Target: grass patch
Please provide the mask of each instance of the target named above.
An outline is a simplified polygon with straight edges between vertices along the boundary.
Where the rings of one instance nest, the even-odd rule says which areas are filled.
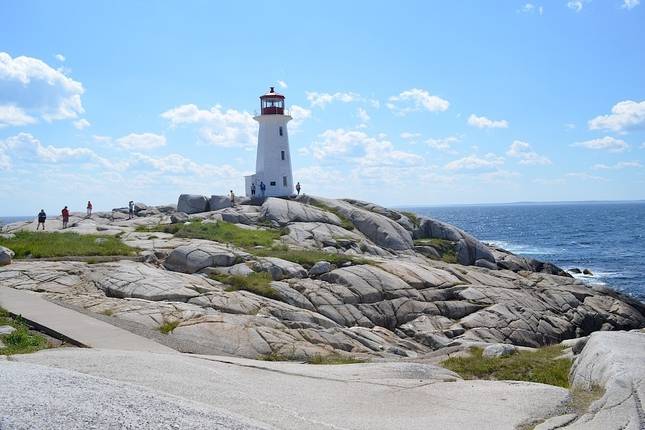
[[[578,387],[573,388],[570,392],[570,405],[578,415],[581,415],[588,411],[592,403],[602,397],[606,393],[603,387],[594,384],[589,391]]]
[[[458,260],[457,259],[457,243],[447,240],[434,238],[432,239],[420,239],[414,240],[414,245],[419,246],[429,246],[435,249],[439,254],[444,262],[452,264],[456,264]]]
[[[210,278],[228,285],[225,291],[233,291],[244,290],[265,297],[279,300],[279,296],[275,290],[271,287],[270,283],[272,280],[271,276],[265,272],[254,272],[247,276],[237,275],[215,274],[208,275]]]
[[[4,343],[5,347],[0,349],[0,355],[7,355],[31,353],[48,347],[48,341],[42,336],[30,332],[28,326],[24,323],[20,317],[12,319],[4,309],[0,308],[0,325],[9,325],[17,329],[11,334],[0,336],[0,340]]]
[[[571,361],[567,359],[554,359],[562,354],[562,346],[555,345],[538,349],[534,352],[524,351],[519,351],[509,356],[489,358],[483,357],[483,348],[471,348],[471,357],[454,357],[441,362],[442,366],[457,373],[465,379],[483,379],[524,381],[542,383],[567,388],[569,384],[568,377],[571,365]]]
[[[336,354],[326,356],[316,355],[310,357],[305,361],[309,364],[320,365],[329,365],[352,364],[363,363],[366,361],[354,357],[350,357]]]
[[[271,246],[275,240],[279,239],[282,232],[278,229],[265,229],[257,230],[241,228],[231,223],[221,221],[216,223],[203,223],[199,221],[195,221],[185,224],[178,224],[160,225],[152,227],[139,227],[136,231],[145,232],[158,231],[173,234],[178,237],[202,239],[231,244],[238,247]]]
[[[356,265],[361,264],[370,264],[370,260],[344,254],[339,254],[316,250],[296,250],[285,247],[274,247],[266,249],[253,249],[248,251],[256,256],[261,257],[274,257],[293,262],[301,265],[306,268],[309,268],[319,261],[326,261],[339,266],[345,263],[349,262]]]
[[[70,232],[63,233],[45,232],[34,232],[20,231],[12,238],[0,238],[0,245],[11,249],[16,253],[15,258],[19,259],[28,257],[35,258],[63,257],[68,256],[99,256],[122,255],[132,255],[136,254],[137,249],[128,246],[121,242],[118,238],[110,236],[88,235],[82,235]]]
[[[401,211],[402,214],[409,218],[413,225],[413,226],[417,228],[421,226],[421,221],[417,214],[413,212],[407,211]]]
[[[168,334],[172,332],[179,326],[180,322],[179,320],[176,320],[172,321],[166,321],[159,326],[158,329],[161,333]]]
[[[292,361],[296,360],[292,357],[274,352],[269,353],[271,354],[264,354],[257,357],[258,360],[267,361]]]
[[[341,223],[341,227],[351,232],[355,228],[351,220],[340,212],[340,211],[325,204],[321,202],[312,200],[309,204],[323,210],[334,214],[340,219]]]

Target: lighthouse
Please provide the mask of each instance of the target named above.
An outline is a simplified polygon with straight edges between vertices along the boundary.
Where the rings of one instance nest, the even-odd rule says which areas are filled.
[[[264,184],[265,188],[264,196],[289,196],[293,194],[293,183],[287,124],[293,117],[285,113],[285,96],[275,92],[274,87],[270,87],[269,92],[259,97],[261,106],[260,115],[253,117],[259,124],[256,164],[256,173],[245,177],[245,192],[248,197],[252,197],[252,186],[255,185],[255,197],[262,197],[261,185]]]

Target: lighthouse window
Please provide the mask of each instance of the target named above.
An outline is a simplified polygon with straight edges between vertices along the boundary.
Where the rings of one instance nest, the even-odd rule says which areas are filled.
[[[283,128],[281,127],[279,127],[279,135],[282,136],[283,136]],[[284,160],[284,157],[283,158]]]
[[[271,181],[270,184],[272,186],[276,186],[276,182],[275,181]]]
[[[285,151],[281,151],[281,160],[285,160]]]
[[[285,176],[283,176],[283,186],[286,187],[287,185],[287,177]]]

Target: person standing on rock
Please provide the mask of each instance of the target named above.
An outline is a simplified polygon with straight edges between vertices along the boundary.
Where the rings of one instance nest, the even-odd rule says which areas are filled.
[[[45,212],[42,208],[37,217],[38,218],[37,231],[42,223],[43,230],[45,230],[46,213]]]
[[[68,227],[69,215],[69,211],[67,206],[66,206],[62,209],[61,213],[62,217],[62,228],[65,229]]]
[[[297,195],[299,195],[301,190],[301,186],[299,182],[298,181],[295,187],[297,192]]]
[[[260,183],[261,197],[264,198],[265,196],[266,186],[262,180]]]
[[[252,183],[251,188],[251,194],[252,198],[254,198],[256,193],[256,188],[255,183]]]
[[[89,217],[91,216],[93,207],[91,201],[88,201],[87,206],[87,217]]]
[[[230,197],[231,205],[234,206],[235,206],[235,196],[233,190],[230,190]]]
[[[127,219],[132,219],[134,215],[134,203],[133,201],[129,201],[129,218]]]

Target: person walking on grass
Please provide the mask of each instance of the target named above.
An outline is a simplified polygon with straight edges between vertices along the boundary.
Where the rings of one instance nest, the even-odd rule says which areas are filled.
[[[129,201],[129,215],[128,219],[132,219],[134,216],[134,203],[131,199],[131,201]]]
[[[42,208],[37,217],[38,218],[37,231],[42,224],[42,229],[45,230],[45,222],[47,217],[45,212]]]
[[[235,195],[233,191],[234,190],[230,190],[230,201],[232,206],[235,206]]]
[[[86,209],[87,209],[87,217],[91,217],[93,207],[91,201],[88,201]]]
[[[297,192],[297,195],[299,195],[301,190],[301,186],[299,182],[298,181],[295,187]]]
[[[62,228],[65,229],[68,227],[69,217],[69,211],[67,206],[66,206],[62,209],[61,213],[62,217]]]

